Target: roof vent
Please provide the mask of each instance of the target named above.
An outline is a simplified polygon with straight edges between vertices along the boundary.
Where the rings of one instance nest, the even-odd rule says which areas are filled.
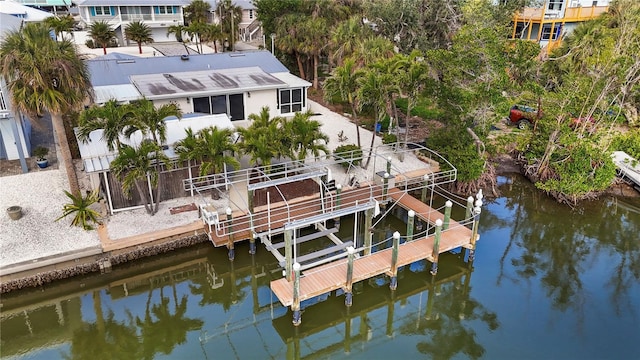
[[[190,60],[189,59],[189,55],[182,55],[180,56],[181,60],[186,61]]]

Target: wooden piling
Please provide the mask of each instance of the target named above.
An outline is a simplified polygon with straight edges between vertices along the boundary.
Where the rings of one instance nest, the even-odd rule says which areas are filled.
[[[391,163],[392,159],[390,155],[387,159],[386,166],[386,173],[391,174]]]
[[[390,290],[396,290],[397,286],[397,267],[398,255],[399,247],[400,233],[396,231],[393,234],[393,246],[392,250],[391,269],[390,268],[391,273]]]
[[[467,199],[466,209],[465,214],[465,220],[471,218],[473,214],[472,214],[474,203],[474,198],[471,196],[470,195]]]
[[[367,209],[365,212],[364,238],[364,255],[368,255],[371,253],[372,239],[373,233],[371,228],[372,228],[373,209]]]
[[[427,203],[427,199],[429,183],[429,174],[425,174],[423,178],[423,185],[421,195],[421,202],[426,203]]]
[[[232,209],[229,207],[226,208],[226,213],[228,224],[228,242],[227,246],[228,250],[228,254],[229,260],[234,260],[235,256],[234,243],[232,235],[233,228],[232,223],[233,218],[232,213]]]
[[[254,233],[254,235],[250,237],[250,247],[249,252],[252,256],[253,255],[256,253],[256,236]]]
[[[293,230],[289,229],[290,230],[285,230],[284,234],[285,248],[285,276],[287,281],[291,281],[292,273],[292,266],[293,250],[292,245]]]
[[[415,212],[414,210],[410,210],[409,209],[408,214],[406,237],[406,241],[412,241],[413,239],[414,226],[415,218]]]
[[[351,245],[347,249],[348,255],[348,259],[346,279],[345,292],[345,305],[348,307],[352,306],[352,291],[353,271],[353,267],[355,250]]]
[[[433,261],[432,265],[431,274],[435,276],[437,273],[438,269],[439,247],[440,237],[441,239],[442,225],[443,225],[442,220],[438,219],[436,221],[435,238],[433,246],[433,250],[432,255]]]
[[[387,200],[386,197],[387,197],[388,189],[388,183],[390,175],[388,172],[385,172],[384,174],[383,187],[382,199],[386,205]]]
[[[447,200],[445,204],[445,209],[443,226],[443,230],[447,230],[449,227],[450,220],[451,216],[451,212],[453,204],[450,200]]]
[[[293,302],[292,306],[293,316],[293,325],[298,327],[301,323],[300,300],[299,293],[300,295],[300,264],[296,262],[293,266],[294,277],[293,288]]]

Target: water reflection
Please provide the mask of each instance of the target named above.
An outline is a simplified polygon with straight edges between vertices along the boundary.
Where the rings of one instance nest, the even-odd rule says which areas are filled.
[[[248,256],[248,244],[238,246],[235,262],[229,262],[226,253],[205,244],[148,260],[117,266],[111,274],[88,276],[2,296],[1,328],[2,357],[18,356],[30,359],[48,359],[259,358],[341,358],[347,356],[379,358],[545,358],[550,348],[558,358],[588,357],[631,358],[640,351],[637,327],[640,290],[640,204],[606,199],[572,210],[554,203],[515,177],[500,178],[503,197],[488,202],[481,218],[481,238],[474,267],[465,262],[462,254],[442,254],[437,277],[429,275],[429,264],[423,261],[401,269],[396,291],[391,291],[385,276],[354,285],[353,307],[345,307],[343,294],[336,292],[303,303],[304,319],[300,327],[292,327],[290,310],[281,306],[268,287],[270,282],[283,276],[273,257],[261,248],[255,256]],[[381,226],[375,236],[383,236],[403,223],[387,227]],[[342,223],[340,237],[353,236],[346,220]]]

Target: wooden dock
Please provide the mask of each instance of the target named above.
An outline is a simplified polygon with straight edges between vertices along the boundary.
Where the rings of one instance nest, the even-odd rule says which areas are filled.
[[[382,186],[365,184],[361,186],[343,190],[340,195],[340,204],[336,204],[337,196],[335,190],[329,196],[321,197],[320,193],[286,202],[281,202],[262,207],[256,208],[252,216],[248,212],[237,211],[232,214],[232,221],[222,220],[218,229],[214,227],[209,232],[209,226],[205,224],[204,227],[214,246],[218,247],[228,245],[230,236],[234,243],[251,239],[256,234],[271,231],[277,233],[287,224],[320,216],[329,218],[340,210],[347,210],[368,202],[372,199],[382,200]]]
[[[299,300],[303,301],[347,286],[347,260],[343,259],[325,265],[304,271],[300,279]],[[388,248],[368,255],[359,257],[354,260],[353,271],[353,283],[368,279],[383,274],[392,275],[392,249]],[[434,247],[435,235],[431,235],[406,242],[399,247],[397,266],[401,267],[423,259],[434,262]],[[452,220],[447,230],[442,231],[438,251],[438,255],[460,247],[473,248],[472,230]],[[389,192],[389,196],[405,208],[416,212],[416,216],[433,224],[438,219],[443,220],[444,215],[406,193],[392,187]],[[271,289],[285,307],[293,305],[293,282],[289,282],[285,277],[271,282]]]

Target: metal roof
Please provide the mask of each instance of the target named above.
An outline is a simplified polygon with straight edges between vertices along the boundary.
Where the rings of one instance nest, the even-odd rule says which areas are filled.
[[[232,52],[197,55],[189,55],[186,59],[180,56],[154,57],[143,58],[132,56],[123,55],[107,57],[100,57],[86,61],[91,75],[91,82],[94,87],[99,86],[129,84],[131,76],[164,73],[173,73],[253,67],[258,67],[267,74],[280,73],[289,73],[288,69],[273,56],[268,50],[258,50],[260,51]]]
[[[271,75],[264,72],[258,67],[247,67],[244,68],[173,73],[167,73],[144,75],[135,75],[131,77],[131,81],[142,95],[149,99],[175,98],[177,93],[181,96],[193,96],[203,94],[211,95],[227,93],[231,90],[237,90],[248,91],[266,89],[274,89],[288,84]]]
[[[112,99],[116,99],[119,101],[130,101],[143,98],[142,97],[134,85],[130,84],[125,84],[121,85],[111,85],[95,87],[94,90],[95,95],[94,102],[98,104],[103,104]]]
[[[186,6],[190,4],[190,0],[107,0],[109,1],[101,0],[86,0],[84,1],[73,1],[79,6],[146,6],[163,5]]]
[[[272,73],[273,76],[285,83],[290,87],[309,87],[313,84],[292,74],[288,72],[284,73]]]

